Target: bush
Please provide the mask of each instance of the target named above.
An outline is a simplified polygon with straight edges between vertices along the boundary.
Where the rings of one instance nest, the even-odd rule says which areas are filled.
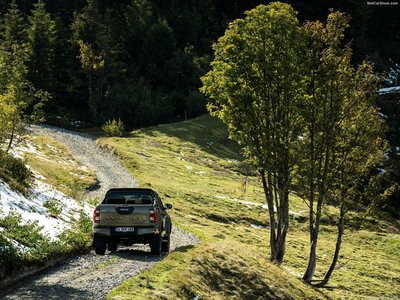
[[[55,199],[51,199],[46,201],[43,206],[47,208],[51,216],[56,218],[61,214],[63,207],[61,202]]]
[[[92,222],[90,218],[81,210],[80,215],[78,220],[71,219],[72,227],[64,231],[59,237],[61,242],[67,247],[74,251],[80,252],[85,251],[90,248],[92,241]]]
[[[2,216],[0,212],[0,282],[6,278],[19,273],[22,266],[41,266],[50,259],[54,258],[59,259],[73,253],[81,253],[86,251],[91,248],[92,234],[92,223],[90,218],[82,212],[78,220],[71,219],[72,227],[64,231],[59,237],[59,241],[52,241],[41,232],[42,228],[35,222],[28,222],[24,223],[20,214],[13,212],[6,216]]]
[[[32,174],[31,170],[27,168],[24,161],[22,159],[16,158],[9,154],[5,152],[0,150],[0,177],[4,179],[10,186],[27,195],[27,189],[31,182],[32,178]]]
[[[30,248],[30,250],[36,249],[39,250],[46,244],[50,243],[49,239],[41,233],[42,227],[37,224],[37,222],[30,222],[24,223],[20,214],[13,212],[8,215],[0,219],[0,226],[6,229],[5,233],[7,237],[16,241],[21,245]]]
[[[123,122],[119,118],[117,122],[115,119],[113,119],[108,121],[102,126],[103,133],[104,132],[105,132],[107,136],[114,137],[119,137],[123,136],[124,130],[125,130]]]
[[[21,265],[21,254],[7,238],[0,231],[0,280],[4,277],[8,276],[16,269]]]

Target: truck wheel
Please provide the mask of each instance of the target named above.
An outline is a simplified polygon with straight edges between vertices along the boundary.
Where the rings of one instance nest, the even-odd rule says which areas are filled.
[[[93,244],[95,251],[96,254],[100,255],[104,255],[106,250],[106,243],[104,238],[98,237],[94,237]]]
[[[116,243],[109,242],[108,245],[108,251],[113,252],[115,252],[117,250],[118,246],[118,244]]]
[[[152,254],[159,255],[161,254],[161,248],[162,242],[161,235],[156,235],[153,239],[150,244],[151,252]]]
[[[161,248],[162,252],[164,252],[168,253],[170,250],[170,235],[166,236],[164,236],[162,242]]]

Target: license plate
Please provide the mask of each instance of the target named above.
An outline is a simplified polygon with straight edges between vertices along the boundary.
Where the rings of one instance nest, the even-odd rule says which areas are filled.
[[[134,232],[134,227],[116,227],[115,230],[117,232]]]

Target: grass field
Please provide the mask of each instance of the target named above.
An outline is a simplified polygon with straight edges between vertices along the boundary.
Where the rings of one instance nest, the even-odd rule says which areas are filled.
[[[55,187],[65,194],[76,199],[82,199],[84,192],[96,184],[97,181],[96,176],[94,171],[81,165],[80,162],[76,161],[68,149],[61,143],[48,136],[30,136],[26,138],[29,151],[24,151],[24,157],[31,168],[42,177],[43,181]]]
[[[308,242],[306,205],[297,197],[291,196],[291,226],[287,241],[287,253],[283,264],[279,267],[268,262],[268,216],[259,182],[256,177],[246,177],[248,171],[242,160],[239,147],[227,138],[226,128],[217,120],[207,115],[189,121],[138,130],[123,138],[103,138],[98,141],[101,146],[113,149],[141,186],[150,186],[160,192],[164,202],[172,203],[174,207],[171,213],[174,224],[198,235],[202,242],[194,247],[181,248],[170,254],[154,268],[127,281],[108,295],[108,299],[192,299],[197,296],[201,299],[378,299],[383,297],[396,298],[400,293],[400,260],[398,254],[400,247],[400,236],[394,233],[362,231],[346,231],[339,263],[327,288],[315,289],[303,283],[300,279],[307,262]],[[326,222],[321,231],[316,279],[323,275],[330,263],[335,239],[335,228]]]

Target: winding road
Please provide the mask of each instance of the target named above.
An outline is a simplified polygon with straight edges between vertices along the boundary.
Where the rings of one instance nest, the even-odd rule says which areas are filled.
[[[121,247],[118,251],[101,256],[96,255],[93,251],[88,254],[79,256],[49,268],[29,278],[22,280],[0,292],[0,299],[104,299],[111,289],[119,285],[127,279],[151,267],[164,257],[151,255],[148,245],[135,245],[130,247]],[[96,145],[95,137],[88,134],[79,133],[49,126],[32,126],[32,135],[47,135],[63,143],[67,146],[78,161],[95,171],[98,179],[98,188],[88,193],[88,197],[101,197],[110,187],[138,186],[136,181],[112,153],[101,149]],[[180,247],[189,246],[198,243],[198,239],[195,235],[174,227],[171,236],[171,251]]]

